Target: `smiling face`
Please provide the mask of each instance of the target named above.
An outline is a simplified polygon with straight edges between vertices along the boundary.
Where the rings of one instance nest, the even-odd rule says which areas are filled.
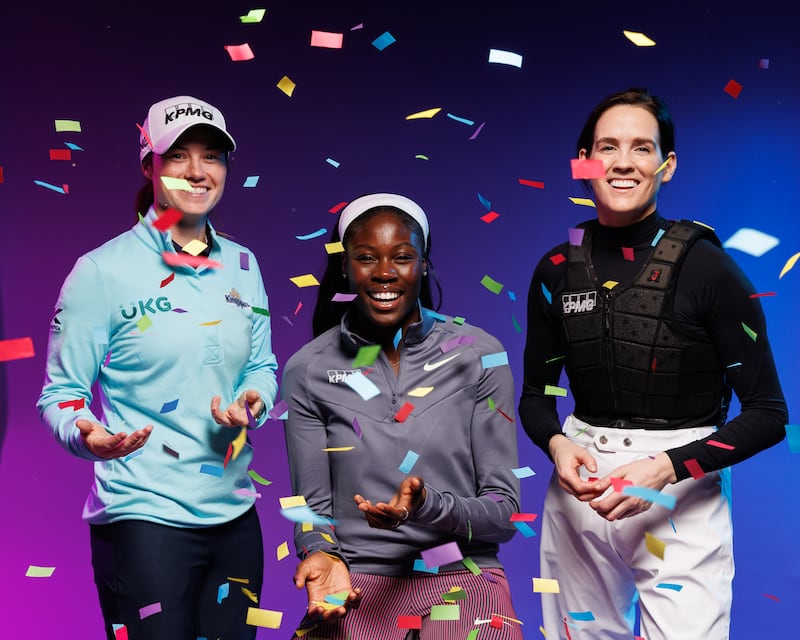
[[[658,192],[662,183],[670,181],[677,165],[676,153],[672,150],[665,158],[661,151],[658,122],[651,112],[640,106],[621,104],[607,109],[598,119],[595,127],[592,149],[580,149],[579,157],[602,160],[605,170],[605,177],[591,180],[598,218],[602,225],[615,227],[626,226],[642,220],[656,210]],[[656,173],[667,159],[667,164]]]
[[[371,215],[367,212],[363,221],[355,221],[346,235],[346,250],[343,260],[343,269],[350,283],[351,292],[358,294],[355,302],[360,318],[359,327],[368,337],[382,339],[391,338],[399,327],[405,328],[420,319],[418,304],[423,274],[426,268],[421,234],[411,230],[405,220],[395,212],[384,210]]]
[[[151,162],[143,164],[143,172],[148,179],[152,180],[155,199],[154,204],[159,215],[169,208],[173,208],[183,212],[185,217],[200,219],[205,217],[216,205],[223,195],[227,171],[227,154],[218,134],[202,126],[195,126],[185,132],[164,155],[151,154]],[[162,181],[162,177],[185,179],[192,186],[191,190],[168,189]]]

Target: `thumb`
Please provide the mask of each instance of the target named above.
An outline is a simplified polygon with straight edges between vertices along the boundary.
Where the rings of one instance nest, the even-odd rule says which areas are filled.
[[[93,429],[92,425],[90,421],[86,419],[80,419],[76,421],[75,425],[80,431],[83,436],[89,435]]]

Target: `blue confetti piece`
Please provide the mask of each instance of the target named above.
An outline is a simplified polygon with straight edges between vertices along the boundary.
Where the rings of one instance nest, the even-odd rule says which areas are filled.
[[[594,621],[595,617],[591,611],[584,611],[580,612],[568,612],[568,614],[573,620],[580,621]]]
[[[373,46],[380,51],[384,50],[387,47],[397,41],[388,30],[375,39],[372,43]]]
[[[728,367],[725,368],[729,369],[742,366],[742,363],[740,362],[736,362],[726,366]]]
[[[49,183],[38,180],[33,180],[36,185],[44,187],[62,194],[66,193],[63,188]]]
[[[552,294],[547,288],[544,283],[541,283],[541,286],[542,292],[545,298],[550,305],[552,302]]]
[[[145,449],[141,448],[132,453],[125,457],[125,462],[127,462],[140,455],[143,454],[144,450]]]
[[[243,184],[243,187],[248,188],[252,188],[256,187],[259,179],[259,176],[248,176]]]
[[[483,368],[487,369],[499,366],[508,365],[509,363],[507,351],[495,353],[482,356],[481,360]]]
[[[447,318],[443,315],[437,312],[430,310],[426,310],[427,314],[435,320],[435,321],[440,322],[446,322]]]
[[[672,528],[674,533],[677,533],[677,530],[673,520],[671,519],[673,518],[668,518],[668,522],[669,522]]]
[[[175,410],[177,407],[180,399],[175,399],[175,400],[164,403],[161,408],[160,411],[161,414],[168,413]]]
[[[454,120],[470,126],[474,125],[476,123],[472,120],[456,116],[450,113],[445,114],[450,118]]]
[[[218,477],[222,477],[224,470],[224,468],[220,466],[205,464],[201,464],[200,473],[214,476]]]
[[[345,604],[345,599],[339,598],[332,594],[325,595],[324,601],[337,606],[341,606]]]
[[[336,168],[340,167],[340,163],[335,160],[331,159],[332,158],[327,158],[326,161],[327,163]]]
[[[525,522],[521,521],[515,521],[513,524],[517,529],[524,537],[528,538],[536,536],[536,532]]]
[[[681,591],[683,587],[682,585],[671,583],[660,583],[656,585],[656,588],[661,588],[673,590],[677,592]]]
[[[218,586],[217,600],[217,604],[221,604],[224,599],[228,597],[230,589],[230,586],[228,582],[226,582]]]
[[[516,468],[512,468],[512,472],[517,478],[521,479],[537,475],[535,473],[528,465],[524,467]]]
[[[659,229],[659,230],[655,236],[651,243],[651,246],[655,246],[663,235],[664,235],[665,231],[664,229]]]
[[[513,291],[509,290],[507,290],[507,292],[508,296],[511,301],[516,301],[517,298],[515,293]]]
[[[794,424],[787,424],[785,426],[789,448],[791,453],[800,453],[800,425]]]
[[[436,574],[439,572],[439,566],[429,568],[425,565],[424,561],[420,558],[414,560],[413,569],[415,571],[431,573]]]
[[[69,149],[77,151],[82,151],[85,149],[83,149],[79,146],[76,144],[69,142],[65,142],[65,144]]]
[[[409,450],[400,466],[399,465],[399,470],[404,473],[409,473],[419,458],[419,454],[418,454],[412,450]]]
[[[399,328],[398,329],[394,336],[393,341],[393,345],[396,350],[402,337],[402,330],[403,329]]]
[[[638,497],[655,504],[659,504],[671,510],[674,509],[676,502],[676,497],[672,495],[664,494],[657,490],[645,487],[635,486],[624,486],[622,494]]]
[[[479,193],[477,193],[478,198],[483,205],[487,210],[487,211],[491,210],[491,202],[485,198]]]
[[[298,240],[307,240],[319,237],[327,233],[327,229],[323,227],[311,233],[305,235],[301,235],[295,236]]]

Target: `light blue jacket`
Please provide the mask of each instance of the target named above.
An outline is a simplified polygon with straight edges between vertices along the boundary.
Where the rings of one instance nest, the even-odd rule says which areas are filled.
[[[167,266],[161,253],[175,254],[170,232],[162,233],[152,226],[157,218],[152,207],[145,218],[131,229],[78,259],[63,285],[51,324],[45,382],[37,404],[42,418],[62,446],[76,456],[95,461],[95,479],[83,511],[83,519],[98,525],[124,519],[139,519],[173,526],[207,526],[228,522],[246,511],[254,502],[252,481],[247,474],[253,451],[249,443],[225,464],[229,446],[241,429],[218,426],[209,413],[212,397],[219,394],[223,410],[246,389],[256,389],[270,410],[277,392],[276,359],[272,351],[267,298],[256,257],[246,248],[214,233],[210,259],[221,264],[220,268]],[[87,450],[75,423],[82,418],[106,424],[109,433],[131,432],[152,423],[154,428],[145,447],[126,458],[102,461]],[[103,418],[97,419],[90,407],[94,382],[98,383]]]

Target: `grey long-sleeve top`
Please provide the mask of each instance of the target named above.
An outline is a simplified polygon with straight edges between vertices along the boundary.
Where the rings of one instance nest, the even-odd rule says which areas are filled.
[[[398,376],[382,352],[372,365],[359,370],[381,392],[366,400],[344,380],[358,371],[352,365],[360,347],[369,344],[347,328],[347,313],[341,323],[301,348],[286,364],[281,390],[289,409],[285,427],[293,491],[318,515],[335,520],[334,527],[316,524],[305,532],[301,523],[295,526],[295,544],[299,558],[320,550],[343,556],[352,571],[388,575],[409,575],[422,551],[452,541],[481,568],[502,566],[497,557],[498,545],[514,536],[515,528],[508,518],[519,509],[519,481],[512,470],[518,466],[513,379],[508,364],[487,367],[503,357],[483,358],[505,352],[500,342],[484,331],[422,308],[422,321],[410,326],[400,347],[402,354]],[[373,502],[389,501],[406,475],[418,475],[425,481],[427,500],[403,527],[387,530],[371,528],[352,498],[357,492]],[[441,570],[463,568],[461,563],[442,566]],[[354,447],[346,451],[325,451],[325,448]],[[407,464],[417,456],[412,468]]]

